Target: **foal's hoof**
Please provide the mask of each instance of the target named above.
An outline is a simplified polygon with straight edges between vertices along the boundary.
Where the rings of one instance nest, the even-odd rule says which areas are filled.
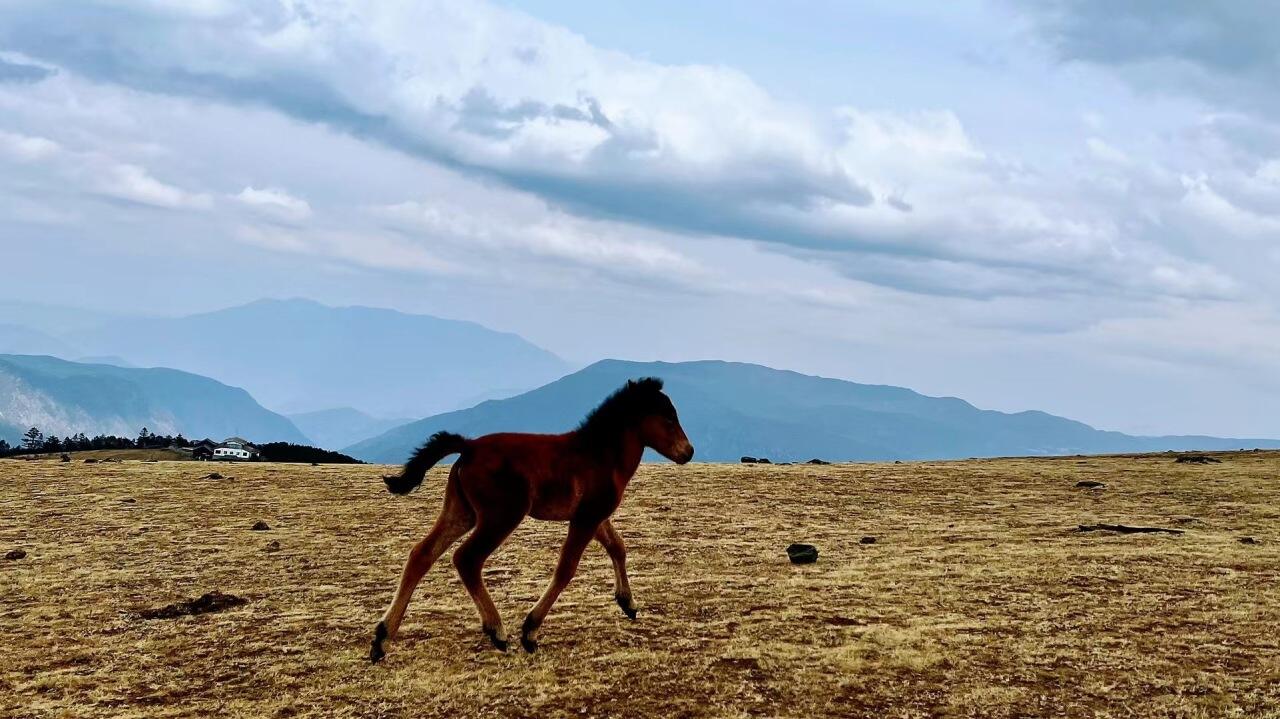
[[[521,643],[526,652],[533,653],[537,650],[538,644],[537,640],[532,637],[541,623],[533,620],[532,616],[527,616],[523,624],[521,630]]]
[[[634,620],[637,618],[637,609],[633,601],[630,597],[626,597],[618,595],[615,598],[619,606],[629,619]]]
[[[376,664],[385,657],[385,651],[382,646],[387,637],[387,630],[384,623],[380,622],[375,629],[375,636],[371,643],[369,658],[371,663]]]
[[[509,644],[508,639],[500,637],[495,629],[486,627],[483,630],[485,634],[490,640],[494,646],[494,647],[503,652],[507,651]]]

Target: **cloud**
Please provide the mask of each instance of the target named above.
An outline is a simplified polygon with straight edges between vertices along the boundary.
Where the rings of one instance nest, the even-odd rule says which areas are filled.
[[[161,208],[176,209],[180,208],[207,209],[212,206],[212,200],[208,195],[189,192],[156,179],[144,168],[132,164],[113,163],[103,166],[92,181],[91,187],[104,196]]]
[[[593,288],[659,286],[698,292],[708,270],[678,247],[685,239],[622,223],[580,217],[551,206],[543,199],[325,128],[261,109],[137,91],[115,85],[98,84],[64,71],[56,80],[15,93],[0,92],[0,129],[0,147],[0,193],[9,188],[8,218],[46,226],[76,222],[88,238],[114,236],[114,229],[163,239],[172,253],[179,242],[203,254],[211,247],[242,257],[256,249],[289,257],[291,263],[310,256],[309,266],[466,277],[513,287],[544,286],[559,283]],[[142,202],[176,209],[172,217],[136,216]],[[168,232],[137,233],[140,221],[150,228],[165,222]],[[265,253],[253,252],[253,262],[269,261]],[[183,194],[161,191],[158,180]],[[27,134],[46,127],[52,137]],[[104,196],[130,203],[95,201]]]
[[[17,83],[32,83],[41,81],[54,74],[54,70],[40,65],[6,59],[3,54],[0,54],[0,83],[8,82]]]
[[[62,148],[58,143],[47,138],[27,135],[0,130],[0,152],[11,159],[23,162],[31,162],[54,156],[61,152]]]
[[[535,196],[569,216],[637,225],[673,234],[740,238],[825,263],[852,278],[941,294],[1030,293],[1038,284],[1084,292],[1118,286],[1129,292],[1210,295],[1226,287],[1222,271],[1162,249],[1147,225],[1115,222],[1114,206],[1093,204],[1072,185],[1077,178],[1041,174],[979,148],[952,111],[870,111],[852,107],[820,112],[778,100],[742,73],[723,66],[658,64],[592,46],[578,35],[495,5],[454,3],[320,2],[202,4],[98,2],[58,4],[18,0],[0,11],[0,44],[89,78],[137,89],[260,107],[331,126],[409,154]],[[578,262],[644,264],[644,255],[626,257],[615,244],[542,226],[522,243],[525,249]],[[66,27],[95,26],[95,43],[74,42]],[[301,208],[258,201],[259,210],[301,218]],[[1158,268],[1176,267],[1177,281]]]
[[[283,190],[275,188],[258,189],[247,185],[237,194],[231,197],[241,203],[267,216],[288,222],[296,223],[308,219],[312,214],[312,208],[306,200],[294,196]]]
[[[1274,432],[1280,293],[1280,127],[1264,107],[1256,70],[1191,59],[1134,60],[1055,51],[1052,62],[988,4],[965,5],[968,33],[935,18],[911,25],[991,45],[1001,63],[965,64],[946,42],[922,48],[918,32],[888,33],[896,42],[832,71],[828,58],[781,57],[765,78],[786,89],[786,101],[731,67],[661,64],[593,46],[577,35],[494,5],[324,0],[221,2],[94,0],[65,3],[0,2],[1,59],[0,106],[0,241],[10,262],[33,271],[9,274],[3,293],[52,301],[181,312],[285,293],[463,317],[510,330],[586,362],[605,355],[681,359],[718,356],[963,396],[1004,409],[1044,408],[1099,422],[1158,431]]]
[[[6,157],[21,164],[42,166],[54,175],[72,183],[84,192],[102,197],[166,209],[210,209],[213,200],[206,194],[194,193],[155,178],[146,168],[127,162],[121,162],[95,151],[79,151],[70,149],[51,139],[0,130],[0,157]]]
[[[383,235],[332,230],[313,230],[301,233],[275,226],[243,225],[235,230],[235,238],[242,243],[280,252],[340,260],[348,265],[387,271],[435,274],[457,274],[464,270],[436,256],[421,246]]]
[[[1163,89],[1200,96],[1220,105],[1270,111],[1280,110],[1280,87],[1274,79],[1280,76],[1280,16],[1274,3],[1267,0],[1232,0],[1228,2],[1208,2],[1201,0],[1172,0],[1164,2],[1108,2],[1104,0],[1051,0],[1047,2],[1017,3],[1015,7],[1029,18],[1033,26],[1060,58],[1116,68],[1139,87]]]
[[[697,262],[661,243],[630,237],[607,223],[587,221],[547,208],[532,197],[507,197],[505,203],[485,208],[468,207],[455,201],[417,200],[370,208],[371,213],[388,226],[437,244],[448,243],[461,251],[489,256],[494,261],[510,262],[518,256],[589,268],[617,277],[642,276],[669,281],[696,281],[707,273]]]

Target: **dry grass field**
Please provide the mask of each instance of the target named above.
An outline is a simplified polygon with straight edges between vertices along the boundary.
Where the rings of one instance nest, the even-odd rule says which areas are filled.
[[[471,603],[446,560],[432,570],[416,595],[398,641],[377,667],[365,661],[371,629],[388,600],[407,550],[428,528],[440,503],[444,469],[435,469],[419,493],[400,499],[382,490],[379,467],[0,461],[0,553],[23,548],[25,558],[0,561],[0,714],[7,717],[290,716],[361,717],[804,717],[827,716],[910,717],[1280,717],[1280,453],[1240,453],[1209,465],[1177,465],[1167,456],[811,466],[643,466],[615,520],[630,547],[629,566],[641,616],[631,623],[613,603],[609,561],[597,544],[545,625],[538,654],[496,652],[482,635]],[[509,628],[517,626],[548,580],[564,525],[527,521],[493,558],[485,574]],[[219,613],[143,620],[139,613],[216,589],[248,601]],[[1072,531],[1098,521],[1183,529],[1182,535]],[[813,542],[822,552],[816,565],[791,566],[783,550],[793,541]],[[1076,489],[1079,480],[1105,481],[1103,489]],[[199,479],[214,469],[234,479]],[[251,531],[259,519],[272,530]]]

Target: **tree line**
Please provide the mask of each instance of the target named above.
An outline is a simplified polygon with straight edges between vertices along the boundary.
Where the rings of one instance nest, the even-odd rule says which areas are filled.
[[[52,454],[91,450],[186,448],[195,444],[180,434],[175,435],[158,435],[143,427],[136,438],[102,435],[88,437],[83,432],[64,438],[53,435],[47,437],[36,427],[31,427],[18,445],[10,445],[5,439],[0,439],[0,457],[22,454]],[[352,457],[339,453],[314,447],[283,442],[258,444],[261,460],[277,462],[351,463],[362,463]]]
[[[56,435],[45,436],[37,427],[32,427],[24,433],[20,444],[12,445],[4,439],[0,439],[0,457],[21,454],[33,454],[96,450],[147,449],[160,448],[180,448],[188,447],[193,444],[181,434],[173,435],[161,435],[150,432],[146,427],[142,428],[136,438],[100,434],[93,437],[80,433],[63,438]]]
[[[264,444],[258,446],[262,460],[273,462],[317,463],[324,464],[364,464],[354,458],[341,453],[310,446],[283,442],[273,442]]]

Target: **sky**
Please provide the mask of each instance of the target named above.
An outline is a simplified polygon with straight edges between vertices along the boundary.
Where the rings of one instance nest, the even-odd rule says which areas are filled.
[[[333,305],[361,304],[470,320],[520,335],[572,361],[726,358],[958,397],[995,410],[1041,409],[1121,431],[1280,438],[1280,85],[1280,9],[1262,0],[1105,3],[1098,0],[910,2],[421,2],[405,0],[0,0],[0,298],[172,316],[272,297],[308,297]]]

